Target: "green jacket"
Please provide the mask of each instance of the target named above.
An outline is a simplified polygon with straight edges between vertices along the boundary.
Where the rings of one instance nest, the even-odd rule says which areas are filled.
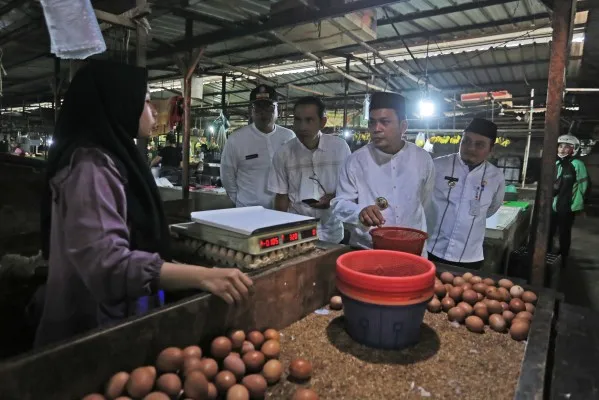
[[[567,158],[567,159],[556,161],[557,170],[556,179],[554,186],[554,191],[553,210],[557,212],[559,210],[566,210],[574,212],[581,211],[584,209],[584,196],[588,188],[588,177],[586,168],[583,162],[578,159]]]

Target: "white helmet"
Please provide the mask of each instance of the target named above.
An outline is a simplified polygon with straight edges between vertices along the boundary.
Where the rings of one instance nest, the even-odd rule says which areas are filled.
[[[579,139],[572,135],[566,134],[568,135],[563,135],[558,138],[558,144],[562,143],[570,145],[574,147],[574,150],[573,155],[575,155],[579,152],[581,144],[580,143]]]

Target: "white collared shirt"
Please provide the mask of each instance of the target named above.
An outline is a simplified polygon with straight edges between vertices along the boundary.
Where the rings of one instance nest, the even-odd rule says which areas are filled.
[[[284,143],[295,137],[293,131],[277,125],[271,133],[266,134],[259,131],[253,123],[232,133],[226,142],[222,153],[220,170],[222,183],[229,197],[237,207],[260,206],[271,209],[273,208],[274,194],[267,190],[268,177],[274,155]]]
[[[486,226],[486,219],[496,213],[503,202],[505,187],[504,175],[498,168],[486,161],[471,171],[458,154],[454,154],[434,159],[436,173],[433,200],[427,210],[427,218],[429,222],[429,238],[427,246],[428,251],[438,257],[448,261],[469,263],[484,260],[483,245]],[[452,188],[450,181],[454,182]]]
[[[381,152],[371,143],[354,152],[348,159],[340,175],[335,198],[332,202],[333,212],[342,222],[353,225],[350,241],[350,245],[363,248],[372,248],[372,238],[368,232],[370,228],[364,226],[359,219],[360,211],[368,206],[375,205],[377,198],[382,197],[387,200],[388,207],[381,212],[386,221],[385,226],[398,226],[426,231],[425,206],[430,201],[434,180],[434,168],[432,158],[426,151],[406,141],[404,146],[398,153],[391,155]]]
[[[273,168],[269,176],[268,189],[274,193],[288,195],[290,201],[289,212],[321,219],[318,226],[318,236],[320,240],[339,244],[343,239],[344,231],[342,222],[332,215],[331,209],[317,209],[304,204],[301,200],[312,199],[320,199],[323,195],[335,193],[337,185],[339,173],[351,151],[345,140],[336,136],[319,133],[320,137],[318,147],[313,151],[306,148],[297,137],[284,144],[276,154],[273,160]],[[318,182],[323,186],[326,192],[321,188]]]

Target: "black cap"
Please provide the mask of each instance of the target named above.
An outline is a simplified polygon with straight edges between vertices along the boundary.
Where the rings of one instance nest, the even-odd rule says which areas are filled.
[[[251,91],[250,96],[250,102],[261,101],[269,101],[273,103],[278,102],[278,96],[274,88],[263,84],[261,84]]]
[[[370,98],[370,102],[369,111],[380,109],[394,109],[399,119],[402,120],[406,119],[406,107],[405,98],[399,94],[386,92],[374,92]]]
[[[474,118],[466,128],[464,131],[469,132],[475,133],[489,138],[493,141],[491,142],[494,143],[497,137],[497,130],[498,128],[496,124],[486,119],[478,118]]]

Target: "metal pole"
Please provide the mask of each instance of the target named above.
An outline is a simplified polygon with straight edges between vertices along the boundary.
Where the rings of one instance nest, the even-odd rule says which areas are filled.
[[[493,97],[492,96],[491,106],[492,104],[491,111],[491,121],[494,122],[494,104],[495,102]]]
[[[345,78],[344,102],[343,115],[343,130],[347,129],[348,106],[347,102],[348,98],[349,86],[349,80]],[[350,72],[350,58],[346,56],[346,62],[345,71],[348,75]]]
[[[565,70],[568,57],[568,48],[570,28],[573,18],[573,0],[568,0],[554,1],[554,10],[552,18],[552,29],[551,56],[548,74],[548,83],[545,119],[545,130],[540,181],[538,187],[531,234],[533,246],[531,284],[537,286],[543,286],[550,224],[550,216],[552,208],[553,184],[555,177],[555,161],[557,149],[557,141],[560,131],[560,120],[564,85]]]
[[[522,179],[522,183],[521,187],[524,188],[525,186],[525,180],[527,172],[531,142],[532,132],[532,125],[534,105],[534,87],[531,91],[530,107],[529,122],[528,126],[529,132],[527,138],[527,142],[524,157],[523,164]]]
[[[193,73],[195,69],[195,63],[193,66],[189,65],[184,65],[183,76],[184,80],[183,85],[183,99],[184,111],[183,120],[182,173],[182,195],[184,200],[189,199],[189,163],[191,120],[191,89]],[[193,37],[193,20],[189,19],[185,19],[185,36],[187,39]],[[187,60],[191,61],[191,53],[190,51]]]
[[[222,74],[221,85],[221,108],[222,112],[226,115],[226,106],[227,108],[226,99],[226,74]]]
[[[456,127],[456,96],[454,92],[453,97],[453,128],[455,131]]]
[[[59,94],[60,88],[60,68],[61,66],[59,57],[54,57],[54,82],[53,89],[54,95],[53,100],[55,119],[55,123],[58,119],[58,115],[60,106],[60,98]]]
[[[288,84],[286,89],[285,108],[285,114],[284,123],[287,128],[288,124],[289,108],[289,90],[290,88]]]
[[[145,68],[147,65],[147,55],[148,35],[144,27],[139,24],[136,29],[136,65]],[[148,142],[149,142],[147,138],[137,138],[137,146],[142,155],[144,160],[148,161]],[[148,1],[144,0],[136,0],[136,6],[141,8],[142,7],[146,7]]]

